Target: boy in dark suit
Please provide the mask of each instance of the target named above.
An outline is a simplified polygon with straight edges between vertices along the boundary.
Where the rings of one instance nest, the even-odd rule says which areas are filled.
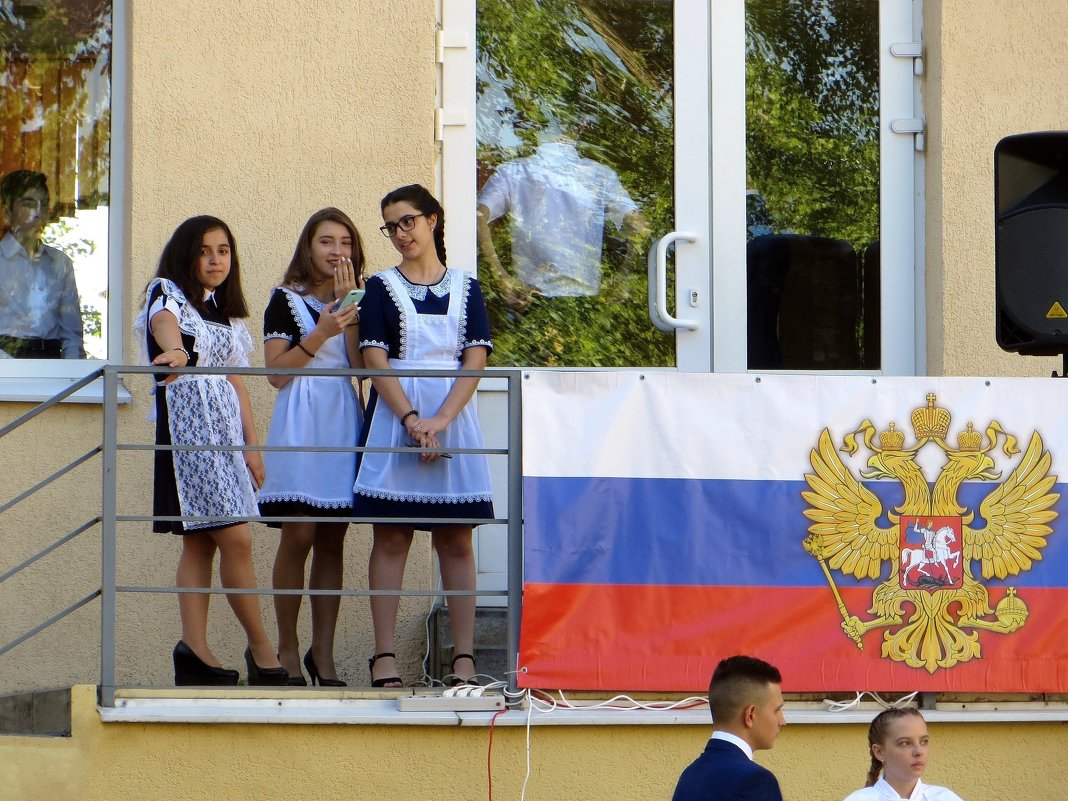
[[[777,668],[757,658],[738,655],[722,660],[715,669],[709,686],[709,702],[714,724],[713,734],[702,754],[682,772],[672,801],[783,801],[777,780],[771,772],[752,760],[755,750],[771,749],[785,721],[782,711],[781,674]]]

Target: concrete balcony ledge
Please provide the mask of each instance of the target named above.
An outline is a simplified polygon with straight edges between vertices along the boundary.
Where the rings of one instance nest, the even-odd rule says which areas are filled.
[[[443,697],[440,691],[386,692],[365,690],[269,690],[247,689],[118,690],[115,707],[97,707],[104,723],[226,723],[322,725],[460,726],[595,726],[684,725],[711,726],[707,705],[686,709],[609,708],[597,701],[577,701],[552,709],[502,708],[503,696],[489,692],[484,700],[497,708],[474,711],[467,699]],[[977,723],[1004,722],[1068,722],[1068,704],[1061,702],[943,703],[923,714],[929,722]],[[867,724],[882,707],[872,704],[835,712],[816,702],[788,702],[784,711],[788,723],[807,725]]]

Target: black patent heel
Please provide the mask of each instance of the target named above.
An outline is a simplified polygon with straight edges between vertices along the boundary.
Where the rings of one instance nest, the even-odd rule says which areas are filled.
[[[284,686],[288,684],[289,675],[284,667],[272,668],[260,668],[254,661],[250,648],[246,648],[244,656],[248,670],[248,684],[260,686]]]
[[[312,651],[310,648],[304,656],[303,662],[310,676],[312,686],[318,685],[324,687],[348,687],[347,683],[341,680],[324,678],[320,675],[312,655]]]
[[[230,686],[237,685],[239,678],[239,671],[211,666],[202,661],[184,641],[179,640],[172,653],[175,675],[175,686]]]

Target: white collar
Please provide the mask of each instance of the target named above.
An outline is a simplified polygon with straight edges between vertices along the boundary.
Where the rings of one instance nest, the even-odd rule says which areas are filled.
[[[711,739],[722,740],[733,744],[743,751],[748,758],[752,761],[754,758],[753,748],[747,742],[733,734],[720,730],[714,730]]]
[[[210,300],[214,302],[214,294],[215,294],[214,290],[209,290],[205,288],[204,293],[203,302],[206,303]]]
[[[902,798],[897,792],[886,780],[884,775],[880,775],[879,779],[874,786],[878,793],[880,798],[889,800],[897,801]],[[915,799],[918,801],[925,798],[925,786],[921,779],[917,779],[917,783],[908,799]]]

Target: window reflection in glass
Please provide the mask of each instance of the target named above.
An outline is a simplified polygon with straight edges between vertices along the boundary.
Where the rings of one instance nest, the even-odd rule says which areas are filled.
[[[0,182],[3,210],[0,251],[0,355],[19,358],[106,358],[110,116],[110,69],[112,8],[110,0],[0,0]]]
[[[747,0],[746,7],[746,64],[748,338],[749,369],[843,370],[879,368],[879,0]]]
[[[673,183],[673,56],[671,3],[624,0],[479,0],[477,7],[477,134],[479,277],[485,291],[495,345],[490,364],[538,366],[664,366],[674,364],[674,338],[653,329],[647,317],[646,256],[651,232],[671,231]]]

